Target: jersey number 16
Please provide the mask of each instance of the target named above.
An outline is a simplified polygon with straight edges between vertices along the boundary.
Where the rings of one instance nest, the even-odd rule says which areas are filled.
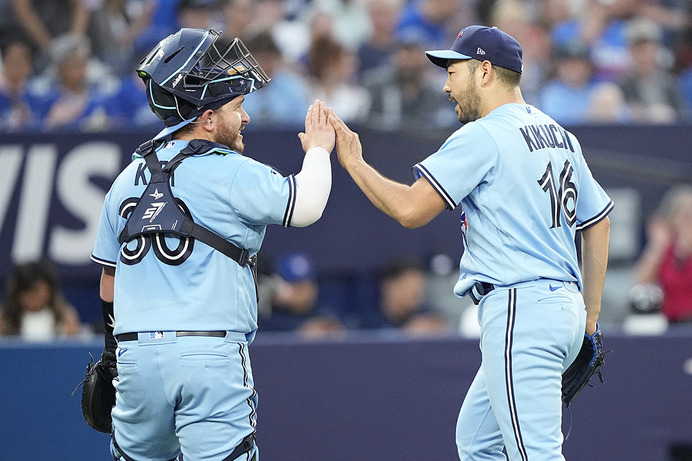
[[[548,162],[545,172],[541,178],[537,181],[541,188],[550,195],[552,224],[550,228],[556,228],[561,226],[561,215],[564,215],[567,225],[571,227],[576,222],[576,202],[578,193],[575,185],[571,180],[573,168],[569,160],[566,160],[559,176],[559,191],[553,174],[551,162]],[[572,200],[571,209],[569,205],[570,198]]]

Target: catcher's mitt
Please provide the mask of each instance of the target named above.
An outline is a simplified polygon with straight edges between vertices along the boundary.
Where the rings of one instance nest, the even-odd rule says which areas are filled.
[[[572,401],[589,382],[591,378],[594,374],[598,374],[601,382],[604,382],[601,370],[604,360],[605,355],[611,351],[604,352],[603,347],[603,334],[597,325],[597,331],[592,335],[585,334],[582,346],[577,356],[574,361],[562,375],[562,399],[565,405],[569,405]]]
[[[82,413],[89,426],[98,431],[106,433],[110,433],[112,429],[111,411],[115,403],[115,389],[113,385],[113,380],[117,375],[117,370],[115,354],[104,352],[96,363],[93,363],[93,356],[87,366],[87,370],[83,384],[81,400]]]

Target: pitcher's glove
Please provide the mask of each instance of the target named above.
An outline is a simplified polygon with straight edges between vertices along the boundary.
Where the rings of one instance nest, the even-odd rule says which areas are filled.
[[[111,410],[115,404],[115,389],[113,385],[113,379],[118,376],[117,369],[117,364],[114,351],[104,351],[97,362],[93,364],[93,356],[87,366],[87,370],[83,384],[81,402],[81,406],[84,417],[89,426],[98,431],[106,433],[111,433],[112,427]]]
[[[604,364],[604,359],[605,355],[612,351],[603,351],[603,334],[597,325],[597,331],[592,335],[585,334],[582,346],[577,356],[574,361],[562,375],[562,399],[565,405],[569,405],[572,401],[590,381],[591,377],[597,373],[602,384],[604,382],[601,369]]]

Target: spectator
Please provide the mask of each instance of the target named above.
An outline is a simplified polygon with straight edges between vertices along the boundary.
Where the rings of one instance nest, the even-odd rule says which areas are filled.
[[[632,117],[621,90],[617,84],[610,82],[602,82],[595,87],[592,96],[592,103],[589,108],[587,116],[587,121],[592,124],[607,123],[631,123]]]
[[[223,0],[220,7],[222,24],[224,25],[219,28],[223,33],[226,40],[230,40],[238,36],[243,40],[249,39],[254,32],[252,29],[257,16],[257,6],[255,0]]]
[[[683,98],[676,81],[663,59],[664,50],[661,44],[661,30],[659,26],[650,20],[641,18],[630,23],[627,34],[632,60],[632,67],[630,71],[619,83],[627,103],[632,113],[633,121],[643,123],[670,123],[682,119],[686,114],[686,109]]]
[[[663,42],[666,47],[671,49],[675,47],[677,39],[684,30],[690,26],[689,19],[689,15],[692,11],[692,4],[687,0],[660,0],[656,1],[639,1],[638,14],[654,21],[662,28],[663,34]]]
[[[576,125],[588,122],[591,112],[603,102],[595,97],[602,93],[601,87],[606,85],[616,90],[611,83],[596,82],[593,77],[593,67],[585,44],[578,42],[570,42],[556,48],[555,77],[547,83],[539,96],[543,111],[562,125]],[[600,121],[626,121],[627,114],[625,105],[608,111],[612,114],[613,120],[602,120],[606,117],[599,115]],[[607,110],[599,107],[599,114],[603,114]],[[615,97],[614,105],[619,101]]]
[[[280,50],[284,60],[291,64],[295,63],[305,56],[310,44],[310,32],[307,24],[303,21],[295,19],[291,12],[289,3],[284,0],[254,0],[252,4],[252,12],[248,20],[251,21],[247,28],[246,37],[251,37],[262,34],[270,34]],[[228,11],[231,17],[237,13]],[[241,16],[249,14],[244,10],[245,12]]]
[[[635,267],[636,284],[657,284],[662,288],[663,296],[661,310],[670,323],[692,322],[692,185],[674,186],[664,197],[657,213],[647,226],[648,238],[646,246]]]
[[[185,28],[192,28],[209,29],[213,27],[214,20],[218,12],[218,0],[179,0],[177,7],[176,14],[179,26]]]
[[[307,24],[310,38],[307,52],[309,53],[309,48],[316,42],[323,39],[328,39],[337,43],[334,32],[334,19],[328,11],[316,9],[310,15],[306,15],[303,19]]]
[[[0,317],[0,335],[15,336],[27,341],[48,341],[58,338],[76,336],[80,331],[81,325],[77,311],[65,299],[60,288],[59,280],[54,268],[48,261],[44,260],[17,265],[6,281],[5,294]]]
[[[567,0],[538,0],[536,21],[544,30],[550,33],[553,29],[559,25],[568,23],[574,20],[577,16],[577,11],[576,4]]]
[[[137,39],[150,24],[157,0],[93,0],[87,3],[91,6],[90,13],[90,21],[88,34],[92,47],[93,54],[118,75],[128,74],[132,71],[131,63],[136,52],[135,43]]]
[[[366,4],[372,26],[369,36],[359,47],[357,53],[359,64],[359,74],[362,82],[362,76],[371,70],[383,66],[387,66],[391,64],[390,57],[397,49],[399,42],[396,38],[395,31],[401,11],[403,2],[402,0],[367,0]]]
[[[260,319],[260,329],[264,331],[294,331],[305,337],[323,337],[340,335],[346,330],[337,317],[325,309],[318,306],[319,288],[314,265],[307,255],[300,253],[292,253],[283,256],[278,261],[278,276],[271,297],[271,312],[264,319]]]
[[[345,48],[333,39],[322,35],[313,38],[308,57],[308,72],[311,79],[309,86],[311,90],[310,100],[320,99],[339,113],[344,121],[363,122],[367,116],[370,102],[367,90],[356,83],[355,78],[357,66],[354,54]]]
[[[553,45],[558,47],[574,41],[578,41],[586,44],[590,51],[590,57],[594,67],[594,78],[600,81],[616,81],[626,72],[629,65],[629,53],[625,33],[627,20],[634,12],[635,2],[631,0],[614,0],[610,1],[592,0],[585,0],[580,9],[572,10],[573,14],[568,20],[555,24],[551,30],[551,38]]]
[[[283,127],[299,128],[304,122],[306,108],[310,105],[309,92],[305,78],[286,63],[280,51],[270,33],[261,33],[249,40],[246,44],[271,79],[271,83],[261,92],[257,92],[247,96],[244,102],[244,108],[258,126],[263,127]]]
[[[379,280],[379,297],[377,310],[369,312],[363,316],[361,327],[367,329],[397,329],[413,334],[447,333],[449,329],[445,317],[424,304],[425,295],[427,286],[427,275],[422,265],[415,260],[401,259],[391,260],[384,269]]]
[[[84,36],[65,35],[57,38],[51,45],[51,56],[54,64],[51,72],[41,78],[31,82],[29,90],[31,105],[42,122],[42,128],[46,131],[70,130],[79,131],[101,131],[109,128],[106,106],[107,96],[117,88],[117,82],[105,72],[91,56],[89,40]]]
[[[523,51],[522,60],[524,64],[524,71],[522,72],[521,89],[526,101],[533,103],[537,102],[539,94],[545,83],[547,74],[550,70],[550,61],[544,58],[550,55],[551,49],[550,37],[543,28],[535,24],[530,12],[529,6],[526,2],[518,0],[497,0],[491,10],[491,24],[505,31],[523,45]]]
[[[392,57],[392,65],[379,68],[364,76],[363,84],[369,91],[371,102],[366,125],[371,128],[385,130],[415,130],[425,125],[434,128],[454,126],[456,118],[449,108],[449,103],[440,90],[445,83],[433,78],[425,53],[426,46],[415,40],[400,42]]]
[[[145,49],[157,43],[167,36],[175,33],[179,29],[178,10],[178,5],[181,0],[142,0],[144,3],[142,7],[141,16],[142,26],[144,30],[136,37],[134,44],[136,49]]]
[[[0,52],[2,56],[2,66],[0,70],[0,132],[14,132],[33,128],[36,121],[29,101],[27,97],[27,83],[33,71],[33,58],[31,49],[25,40],[19,38],[10,39],[1,45]]]
[[[452,332],[456,332],[465,337],[478,337],[480,332],[477,307],[468,297],[459,299],[450,288],[458,281],[458,267],[459,261],[446,253],[440,252],[432,255],[429,260],[429,269],[427,275],[427,286],[424,304],[431,306],[438,312],[445,317]]]
[[[156,131],[160,128],[161,122],[153,113],[150,108],[147,98],[144,84],[141,78],[130,67],[130,72],[122,77],[117,85],[115,90],[111,95],[107,97],[104,103],[105,109],[109,119],[109,129],[146,130]]]
[[[53,41],[58,37],[66,34],[79,35],[86,35],[89,22],[89,13],[83,0],[7,0],[12,2],[18,24],[32,41],[37,49],[43,51],[50,50]],[[41,58],[39,63],[42,68],[44,60],[48,65],[48,60]]]
[[[679,75],[679,85],[688,108],[692,108],[692,3],[687,13],[683,15],[687,22],[687,26],[681,31],[679,41],[675,48],[675,52],[677,68]]]
[[[361,0],[313,0],[306,7],[302,15],[305,23],[311,23],[313,16],[328,16],[332,25],[330,33],[332,37],[342,46],[351,51],[356,51],[359,46],[363,43],[370,32],[372,25],[366,8]]]
[[[397,28],[397,35],[400,37],[410,37],[417,36],[422,41],[430,44],[433,49],[443,48],[447,45],[450,23],[455,19],[455,15],[461,6],[460,0],[415,0],[408,3],[403,10]]]

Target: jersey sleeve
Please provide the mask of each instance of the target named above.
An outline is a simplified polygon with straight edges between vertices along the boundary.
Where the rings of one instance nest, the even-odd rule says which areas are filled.
[[[577,160],[580,180],[578,192],[578,200],[576,210],[577,225],[576,230],[581,231],[597,223],[607,216],[612,211],[614,204],[610,198],[601,186],[594,178],[582,154],[579,154]],[[578,144],[578,141],[572,136],[573,142]],[[578,151],[581,153],[581,147]]]
[[[120,247],[116,233],[116,226],[111,222],[109,212],[111,205],[111,192],[109,191],[105,198],[99,222],[98,231],[93,251],[90,258],[97,263],[106,266],[115,267],[119,256]]]
[[[271,167],[251,159],[247,159],[239,168],[231,184],[231,203],[237,214],[242,218],[253,224],[280,224],[286,227],[290,226],[295,203],[296,192],[295,179],[293,175],[285,177]]]
[[[414,166],[412,170],[413,175],[416,180],[423,177],[427,180],[446,202],[448,209],[452,210],[478,185],[484,180],[496,162],[497,150],[495,142],[486,130],[478,123],[467,123],[448,138],[438,151]]]

